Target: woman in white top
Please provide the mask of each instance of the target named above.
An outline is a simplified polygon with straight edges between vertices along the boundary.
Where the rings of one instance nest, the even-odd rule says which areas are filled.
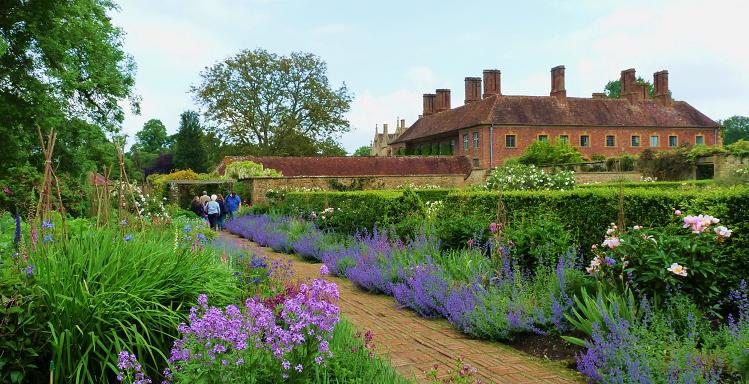
[[[210,201],[206,202],[205,208],[206,214],[207,212],[209,222],[212,229],[217,229],[217,224],[218,218],[221,212],[220,205],[216,202],[217,197],[215,194],[210,196]]]

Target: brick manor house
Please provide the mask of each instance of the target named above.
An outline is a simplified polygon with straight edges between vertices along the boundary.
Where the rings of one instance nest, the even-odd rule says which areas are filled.
[[[597,154],[612,156],[624,154],[638,154],[645,148],[660,150],[676,147],[684,143],[714,145],[720,143],[719,125],[686,102],[672,100],[668,85],[668,71],[654,73],[654,96],[649,98],[646,84],[637,84],[634,68],[621,71],[621,99],[608,99],[601,93],[593,93],[591,98],[567,97],[565,87],[565,66],[551,68],[551,90],[549,96],[527,96],[503,95],[501,91],[501,71],[495,69],[483,71],[483,95],[481,77],[465,77],[465,105],[451,109],[450,89],[437,89],[435,94],[423,94],[423,115],[395,138],[378,136],[375,141],[381,146],[386,139],[387,151],[373,149],[373,155],[392,155],[398,153],[414,153],[429,147],[432,154],[445,150],[455,155],[468,157],[474,168],[485,169],[500,165],[504,159],[521,155],[526,147],[535,140],[563,140],[578,148],[587,157]]]

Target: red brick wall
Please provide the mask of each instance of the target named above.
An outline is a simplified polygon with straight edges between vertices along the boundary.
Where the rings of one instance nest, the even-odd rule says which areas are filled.
[[[571,144],[579,149],[588,158],[595,154],[599,154],[607,156],[615,156],[627,153],[634,155],[641,153],[645,148],[650,148],[650,135],[659,135],[659,146],[651,149],[658,150],[670,150],[668,137],[672,135],[677,136],[677,146],[687,142],[694,145],[696,135],[703,135],[705,145],[715,145],[713,129],[683,128],[639,128],[635,127],[627,128],[565,127],[529,127],[525,126],[513,127],[502,126],[493,128],[494,149],[493,154],[493,164],[489,165],[489,147],[483,144],[478,153],[472,151],[469,157],[478,155],[481,167],[491,167],[501,164],[506,158],[520,156],[528,145],[540,135],[547,135],[550,140],[557,138],[561,135],[568,135]],[[505,148],[505,135],[514,134],[516,138],[516,148]],[[488,143],[490,130],[489,126],[483,126],[481,135],[482,143]],[[580,147],[580,135],[590,135],[590,147]],[[615,146],[609,148],[605,144],[607,134],[615,136]],[[640,135],[640,147],[631,147],[631,135]],[[477,129],[470,129],[471,133]]]

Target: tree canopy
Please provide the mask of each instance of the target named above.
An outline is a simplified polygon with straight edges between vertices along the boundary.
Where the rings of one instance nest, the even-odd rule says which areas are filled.
[[[167,149],[168,137],[166,128],[162,122],[158,119],[150,119],[144,124],[143,129],[136,134],[136,141],[135,145],[139,150],[154,153],[158,153],[166,149]]]
[[[108,13],[117,9],[113,2],[104,0],[35,1],[10,0],[0,2],[0,117],[0,135],[11,150],[0,151],[0,184],[9,186],[15,193],[15,204],[20,204],[30,197],[34,180],[38,178],[43,161],[36,127],[45,132],[53,128],[59,133],[53,161],[58,175],[66,175],[66,192],[72,198],[79,195],[79,188],[74,185],[84,183],[84,177],[88,172],[114,162],[114,151],[105,134],[116,132],[124,116],[120,102],[128,100],[137,107],[137,100],[132,93],[135,65],[132,59],[122,50],[122,31],[112,25]],[[77,213],[74,206],[68,210]]]
[[[204,134],[199,119],[198,113],[194,111],[184,111],[180,117],[180,126],[177,134],[173,158],[174,166],[179,169],[190,169],[200,173],[205,172],[208,168],[208,158],[204,143]]]
[[[723,142],[725,145],[734,143],[740,140],[749,140],[749,117],[741,116],[736,115],[720,122],[723,127]]]
[[[196,101],[204,107],[206,119],[213,125],[210,131],[216,133],[225,143],[254,147],[258,155],[282,154],[289,155],[302,155],[301,149],[318,148],[314,152],[318,153],[328,149],[331,140],[350,129],[344,115],[350,108],[351,97],[344,83],[338,89],[330,86],[326,73],[326,64],[318,57],[309,53],[295,52],[286,57],[260,49],[243,51],[232,57],[205,69],[201,74],[201,83],[191,88]]]
[[[362,146],[358,148],[357,148],[352,155],[355,156],[370,156],[371,152],[371,147],[369,146]]]

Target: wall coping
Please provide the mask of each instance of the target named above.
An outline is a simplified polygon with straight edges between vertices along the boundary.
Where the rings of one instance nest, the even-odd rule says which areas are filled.
[[[247,180],[274,180],[297,179],[315,179],[338,178],[361,178],[365,177],[380,178],[390,178],[423,177],[460,177],[464,179],[467,177],[463,174],[419,174],[417,175],[366,175],[344,176],[323,176],[319,175],[311,176],[265,176],[240,179],[240,181]]]

